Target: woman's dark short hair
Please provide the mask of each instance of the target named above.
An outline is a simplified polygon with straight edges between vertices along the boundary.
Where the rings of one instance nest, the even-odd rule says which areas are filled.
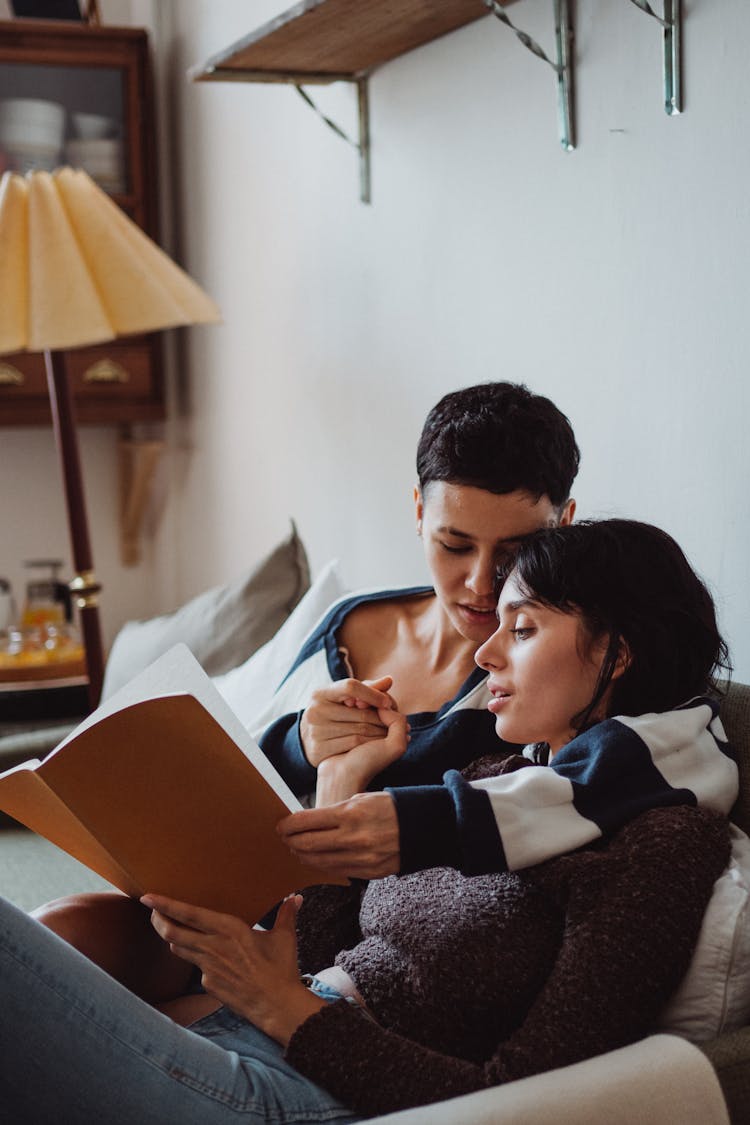
[[[545,495],[560,510],[569,498],[573,481],[578,471],[580,456],[571,425],[566,416],[547,398],[534,394],[524,385],[501,382],[479,384],[445,395],[428,414],[417,449],[417,472],[422,493],[432,481],[474,486],[500,495],[523,489],[538,499]]]
[[[608,646],[594,697],[588,707],[574,719],[577,730],[585,729],[610,683],[612,688],[608,713],[633,715],[669,710],[715,687],[714,673],[729,666],[727,647],[718,630],[713,599],[674,539],[662,530],[644,523],[623,519],[581,522],[533,533],[522,541],[516,554],[499,567],[498,586],[513,572],[523,593],[537,603],[565,612],[580,612],[590,640],[608,637]],[[618,679],[612,679],[623,641],[630,661]]]

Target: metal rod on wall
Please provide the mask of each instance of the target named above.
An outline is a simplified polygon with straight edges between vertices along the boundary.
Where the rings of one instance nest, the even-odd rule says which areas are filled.
[[[575,147],[574,59],[574,39],[572,5],[574,0],[554,0],[554,10],[556,45],[556,57],[554,62],[533,38],[513,24],[498,0],[484,0],[485,5],[498,20],[512,30],[517,38],[529,51],[553,68],[557,76],[559,133],[560,142],[565,151],[573,151]]]
[[[358,96],[359,142],[360,166],[360,198],[363,203],[371,203],[371,170],[370,147],[369,112],[369,94],[367,77],[363,77],[356,80]]]
[[[683,108],[682,101],[682,0],[664,0],[664,17],[659,16],[647,0],[630,0],[634,5],[661,25],[663,38],[663,60],[664,106],[666,113],[671,116],[680,114]]]
[[[370,152],[368,76],[364,75],[351,80],[357,87],[359,140],[355,141],[329,117],[323,113],[300,83],[294,83],[296,90],[305,101],[333,132],[348,144],[357,149],[359,155],[360,177],[360,200],[365,203],[371,203],[371,159]]]

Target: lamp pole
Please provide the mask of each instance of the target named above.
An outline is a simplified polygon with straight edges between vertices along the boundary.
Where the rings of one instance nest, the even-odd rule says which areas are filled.
[[[65,370],[63,352],[46,350],[44,355],[54,435],[62,473],[75,575],[70,584],[73,600],[79,611],[87,664],[89,703],[92,710],[97,706],[100,697],[104,670],[104,657],[98,606],[98,595],[100,588],[94,573],[76,428],[74,402]]]

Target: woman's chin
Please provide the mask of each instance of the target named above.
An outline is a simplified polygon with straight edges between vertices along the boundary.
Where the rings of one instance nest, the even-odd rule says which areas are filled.
[[[527,727],[520,727],[512,722],[507,717],[498,715],[495,722],[495,731],[499,739],[509,744],[519,746],[526,746],[538,742],[546,741],[546,739]]]
[[[518,732],[514,730],[513,724],[509,722],[501,716],[497,716],[495,722],[495,731],[499,739],[505,742],[516,744],[526,744],[526,740],[521,738],[516,737]]]

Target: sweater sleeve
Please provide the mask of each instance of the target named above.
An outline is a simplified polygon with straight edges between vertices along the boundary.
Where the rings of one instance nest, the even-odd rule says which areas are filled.
[[[583,871],[569,909],[563,943],[556,963],[519,1028],[497,1046],[484,1065],[443,1055],[381,1027],[361,1010],[342,1000],[309,1017],[295,1032],[286,1051],[289,1061],[309,1078],[323,1086],[355,1111],[370,1116],[441,1100],[569,1064],[632,1042],[650,1031],[668,997],[686,970],[713,884],[729,858],[727,822],[701,810],[675,809],[646,815],[627,827],[612,846],[623,858],[604,890],[593,891]],[[502,949],[488,955],[502,957]]]
[[[317,885],[305,889],[302,903],[297,916],[297,949],[300,972],[313,974],[333,965],[336,955],[342,950],[356,945],[362,938],[359,922],[359,912],[362,897],[366,884],[359,880],[352,880],[349,886]]]
[[[401,874],[441,865],[453,866],[466,874],[522,869],[577,849],[613,832],[647,809],[694,804],[728,814],[738,793],[738,774],[713,701],[699,700],[667,714],[605,720],[576,738],[556,754],[551,766],[524,770],[470,783],[454,770],[444,774],[444,786],[418,786],[389,790],[396,806],[401,840]]]
[[[266,729],[259,740],[261,748],[266,756],[295,794],[299,796],[314,793],[317,779],[317,771],[307,760],[301,740],[300,723],[303,711],[282,715]]]

